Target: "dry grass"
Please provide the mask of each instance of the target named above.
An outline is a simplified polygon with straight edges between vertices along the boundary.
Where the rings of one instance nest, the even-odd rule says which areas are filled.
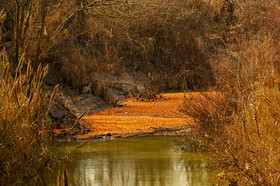
[[[99,71],[107,71],[108,73],[119,74],[126,70],[151,72],[155,84],[162,84],[157,88],[166,89],[192,89],[210,84],[214,81],[208,59],[205,54],[206,47],[202,41],[206,40],[209,30],[209,24],[214,21],[210,18],[214,16],[210,4],[204,1],[158,0],[125,1],[103,1],[81,0],[69,1],[65,0],[59,1],[26,2],[24,7],[19,0],[19,6],[13,1],[4,2],[0,3],[7,14],[7,18],[4,22],[4,45],[7,49],[9,56],[16,62],[13,56],[23,54],[36,65],[37,61],[49,64],[51,71],[50,75],[60,83],[69,85],[71,87],[80,89],[89,83],[92,73]],[[19,22],[19,27],[12,26]]]
[[[237,1],[233,2],[236,6],[234,15],[237,19],[232,33],[228,33],[224,45],[213,59],[213,65],[216,70],[217,87],[216,91],[220,91],[220,96],[214,97],[205,96],[205,101],[194,102],[192,99],[186,99],[182,107],[182,111],[195,118],[200,125],[197,129],[197,133],[206,137],[205,141],[215,154],[214,160],[217,166],[221,171],[219,175],[220,181],[224,181],[233,185],[280,185],[279,161],[280,147],[279,138],[280,134],[279,121],[279,75],[279,12],[280,4],[276,1],[247,1],[245,2]]]
[[[22,59],[15,71],[11,70],[11,67],[8,62],[5,52],[0,52],[0,101],[0,157],[0,183],[7,185],[19,185],[33,182],[31,183],[43,184],[42,172],[52,158],[47,146],[48,138],[48,123],[46,115],[48,107],[47,95],[43,94],[41,87],[43,79],[47,72],[47,68],[43,68],[39,67],[35,72],[32,71],[30,63],[27,63]]]

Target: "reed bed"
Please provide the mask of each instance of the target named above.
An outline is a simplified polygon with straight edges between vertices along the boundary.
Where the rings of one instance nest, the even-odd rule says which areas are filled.
[[[212,97],[202,93],[205,98],[199,101],[186,97],[181,109],[181,111],[195,118],[199,124],[196,128],[196,135],[204,137],[202,144],[207,145],[214,153],[214,161],[220,172],[218,176],[221,183],[226,183],[232,185],[280,185],[279,158],[279,136],[280,132],[279,127],[279,57],[279,12],[280,4],[276,1],[234,1],[235,9],[234,17],[236,18],[237,22],[231,25],[231,30],[234,25],[239,27],[234,29],[232,33],[228,35],[223,47],[219,49],[218,55],[212,59],[212,63],[215,68],[217,87],[212,89],[220,94],[216,96]]]
[[[48,132],[49,124],[47,116],[48,107],[53,96],[49,99],[48,95],[41,90],[43,79],[47,72],[47,68],[39,66],[36,72],[32,71],[30,63],[25,63],[24,59],[22,59],[14,71],[8,61],[5,51],[1,51],[0,56],[0,125],[0,185],[20,185],[30,183],[43,184],[42,172],[48,167],[49,163],[52,159],[52,154],[49,150],[48,146],[49,138]]]

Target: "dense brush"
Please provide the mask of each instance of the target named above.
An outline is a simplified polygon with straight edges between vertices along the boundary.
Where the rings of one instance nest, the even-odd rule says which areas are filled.
[[[242,2],[237,1],[234,15],[238,22],[234,23],[231,27],[233,33],[227,33],[227,40],[225,40],[224,45],[212,60],[216,75],[217,86],[215,94],[202,94],[203,99],[197,101],[187,96],[181,110],[187,114],[195,118],[199,125],[196,127],[198,135],[202,135],[206,136],[206,141],[215,154],[214,159],[220,172],[219,178],[227,182],[232,185],[236,184],[247,185],[280,185],[279,169],[280,139],[279,116],[280,106],[279,97],[280,93],[279,88],[279,33],[279,10],[280,6],[279,2],[273,1],[262,2],[250,1]]]
[[[0,97],[0,153],[0,183],[6,185],[21,184],[36,180],[39,181],[36,183],[42,183],[42,172],[52,158],[47,146],[48,142],[48,125],[47,114],[49,102],[53,99],[47,99],[47,95],[44,94],[41,88],[43,79],[47,72],[47,68],[38,67],[37,71],[33,72],[30,63],[27,63],[22,59],[14,72],[8,62],[5,50],[0,53]]]

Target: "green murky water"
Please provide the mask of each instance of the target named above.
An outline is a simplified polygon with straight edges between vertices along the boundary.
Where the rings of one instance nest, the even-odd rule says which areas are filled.
[[[176,147],[172,141],[172,137],[162,137],[140,137],[126,138],[103,141],[92,141],[81,148],[77,149],[70,154],[70,163],[68,167],[69,180],[72,185],[82,185],[105,186],[109,185],[124,186],[132,186],[137,185],[142,186],[162,186],[166,185],[171,186],[192,185],[196,186],[203,185],[211,185],[211,179],[214,175],[208,167],[207,153],[187,152],[177,151]],[[80,143],[74,142],[69,143],[63,143],[53,148],[60,157],[73,150]],[[49,185],[55,185],[57,178],[49,179]]]

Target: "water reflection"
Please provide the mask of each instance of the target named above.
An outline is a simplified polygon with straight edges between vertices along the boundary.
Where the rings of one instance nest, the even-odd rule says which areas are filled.
[[[71,185],[98,185],[96,186],[110,185],[123,186],[127,185],[131,186],[142,185],[148,186],[167,185],[171,186],[186,185],[210,185],[211,177],[211,173],[207,166],[208,164],[206,155],[202,153],[184,152],[176,152],[170,137],[141,137],[135,138],[118,139],[110,141],[92,142],[80,149],[76,149],[70,156],[71,162],[69,173]],[[70,151],[79,144],[75,143],[72,143],[70,144],[66,144],[56,147],[56,151],[62,156],[68,151]]]

